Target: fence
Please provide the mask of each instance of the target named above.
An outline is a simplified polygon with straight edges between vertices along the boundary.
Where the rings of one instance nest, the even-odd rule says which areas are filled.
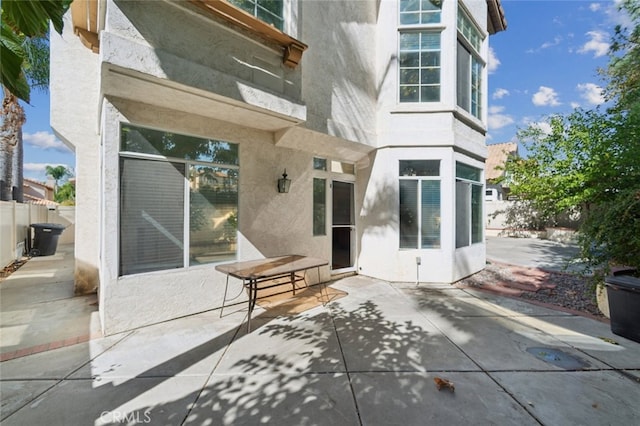
[[[74,242],[75,206],[58,206],[53,209],[40,205],[18,203],[14,201],[2,202],[0,204],[0,267],[7,266],[19,258],[28,251],[28,244],[32,239],[33,231],[30,225],[36,223],[58,223],[67,227],[58,239],[58,244],[69,244]]]
[[[486,235],[491,236],[535,236],[544,238],[555,239],[559,238],[566,239],[564,236],[559,236],[559,234],[568,233],[572,235],[575,230],[578,229],[582,221],[580,214],[570,213],[561,214],[555,218],[554,223],[549,223],[545,230],[536,231],[525,228],[519,228],[510,223],[507,217],[506,211],[514,206],[515,201],[485,201],[485,207],[486,211],[485,222]]]

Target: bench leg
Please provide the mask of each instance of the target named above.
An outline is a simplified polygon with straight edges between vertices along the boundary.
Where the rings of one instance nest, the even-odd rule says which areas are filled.
[[[250,279],[249,284],[249,304],[247,324],[247,333],[250,333],[251,329],[251,320],[252,312],[255,306],[257,298],[258,286],[257,280]]]
[[[321,296],[322,294],[322,289],[324,289],[326,298],[326,302],[322,304],[324,305],[323,306],[327,304],[329,301],[329,297],[327,288],[327,284],[326,282],[324,283],[321,282],[320,267],[318,267],[317,270],[318,278],[318,282],[320,286],[321,284]]]
[[[227,294],[229,279],[229,275],[227,275],[226,280],[225,289],[223,298],[222,305],[220,312],[220,318],[222,318],[223,311],[225,304]]]

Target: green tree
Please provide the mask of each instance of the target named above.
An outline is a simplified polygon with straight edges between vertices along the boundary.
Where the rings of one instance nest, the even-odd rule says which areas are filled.
[[[59,181],[66,177],[71,176],[71,172],[63,165],[54,166],[46,165],[45,169],[47,176],[48,176],[55,180],[54,193],[58,191],[59,185]]]
[[[607,98],[616,100],[616,109],[638,113],[640,108],[640,2],[636,0],[623,0],[619,8],[626,12],[629,17],[633,27],[629,28],[621,25],[616,26],[609,53],[610,60],[607,68],[602,72],[609,81],[606,91]]]
[[[518,138],[528,151],[527,159],[509,158],[505,167],[510,180],[510,188],[513,194],[530,201],[532,205],[539,213],[542,220],[553,223],[556,216],[569,210],[586,208],[604,194],[603,179],[608,179],[607,186],[616,174],[612,152],[612,134],[611,119],[608,115],[597,110],[589,111],[578,109],[567,115],[557,114],[547,118],[548,130],[536,125],[518,132]]]
[[[35,1],[13,0],[1,0],[0,53],[0,83],[2,87],[3,97],[0,122],[0,200],[4,201],[14,199],[22,203],[22,168],[23,164],[22,127],[26,119],[24,111],[18,100],[30,102],[30,87],[47,90],[49,82],[49,54],[47,36],[50,21],[57,32],[61,34],[63,26],[63,17],[72,0],[43,0]]]
[[[55,201],[63,205],[75,205],[75,185],[71,182],[66,182],[58,188],[58,189],[55,193],[54,197],[54,201]]]
[[[608,80],[606,95],[611,107],[605,111],[576,109],[572,113],[553,115],[546,120],[550,130],[544,131],[537,125],[518,132],[518,136],[529,152],[527,158],[509,160],[505,167],[512,193],[530,202],[545,220],[553,222],[554,215],[572,210],[581,210],[586,221],[580,228],[580,243],[583,257],[593,266],[608,268],[612,261],[640,268],[640,2],[627,0],[620,5],[631,19],[633,29],[617,27],[611,44],[609,65],[602,73]]]

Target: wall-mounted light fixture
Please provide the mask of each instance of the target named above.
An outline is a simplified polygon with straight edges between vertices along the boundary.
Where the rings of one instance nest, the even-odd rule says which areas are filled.
[[[277,184],[278,192],[281,193],[288,193],[290,188],[291,180],[287,178],[286,168],[281,178],[278,179]]]

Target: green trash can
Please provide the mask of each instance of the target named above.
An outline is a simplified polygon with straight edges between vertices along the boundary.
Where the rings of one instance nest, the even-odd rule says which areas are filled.
[[[617,276],[609,276],[605,278],[605,284],[607,288],[607,294],[609,306],[611,331],[615,334],[640,343],[640,278],[624,275]]]
[[[33,256],[46,256],[55,254],[60,234],[64,231],[65,227],[64,225],[51,223],[37,223],[30,226],[34,228],[34,241],[32,249],[30,253]]]

